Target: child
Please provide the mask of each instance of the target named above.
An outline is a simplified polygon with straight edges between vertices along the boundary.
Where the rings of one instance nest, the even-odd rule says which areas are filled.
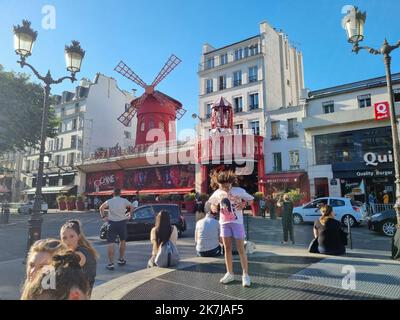
[[[82,269],[88,280],[90,286],[90,290],[89,294],[91,293],[95,281],[96,273],[96,268],[98,255],[96,251],[91,244],[86,238],[82,231],[80,221],[75,220],[68,221],[61,227],[60,234],[61,241],[71,250],[80,257],[80,265]]]
[[[251,283],[248,273],[248,262],[244,247],[245,233],[243,222],[243,202],[251,201],[255,198],[250,195],[243,189],[239,187],[232,187],[233,184],[237,184],[237,176],[231,171],[223,171],[219,172],[214,172],[211,176],[211,187],[216,190],[211,196],[208,201],[211,205],[220,205],[220,212],[221,238],[223,239],[225,255],[225,261],[227,272],[219,281],[224,284],[234,281],[232,255],[232,238],[235,238],[237,249],[239,253],[241,265],[243,270],[242,283],[243,287],[249,287]]]

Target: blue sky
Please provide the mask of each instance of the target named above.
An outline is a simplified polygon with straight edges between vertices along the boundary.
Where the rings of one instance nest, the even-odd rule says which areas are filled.
[[[23,18],[30,20],[34,29],[39,33],[33,54],[28,60],[44,74],[49,68],[55,78],[66,74],[63,52],[65,44],[69,44],[72,39],[79,40],[86,53],[81,72],[78,76],[93,79],[96,71],[116,78],[120,87],[127,90],[138,88],[138,94],[142,93],[141,88],[113,71],[116,64],[122,59],[149,84],[150,84],[172,52],[182,59],[182,63],[159,85],[158,89],[181,101],[188,111],[178,125],[178,129],[193,128],[194,121],[190,116],[192,112],[197,112],[199,87],[197,73],[203,43],[207,42],[217,48],[259,34],[259,22],[265,20],[278,29],[283,29],[294,44],[302,50],[304,58],[305,85],[312,90],[384,75],[384,65],[381,57],[361,52],[358,56],[352,53],[340,23],[342,16],[341,10],[344,5],[353,4],[367,11],[366,36],[364,44],[379,47],[385,37],[393,44],[400,39],[400,25],[398,18],[400,4],[398,0],[314,0],[262,0],[230,1],[158,0],[154,1],[120,0],[62,0],[56,1],[22,0],[16,1],[0,0],[0,63],[8,70],[20,71],[12,42],[12,26],[21,23]],[[42,8],[46,5],[53,5],[56,10],[56,28],[52,30],[42,29]],[[393,53],[392,72],[400,72],[400,50]],[[74,88],[69,82],[53,87],[52,94]]]

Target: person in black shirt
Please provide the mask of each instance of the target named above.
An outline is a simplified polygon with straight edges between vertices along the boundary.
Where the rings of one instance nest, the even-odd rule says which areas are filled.
[[[318,241],[318,249],[319,253],[331,255],[340,255],[345,254],[345,247],[343,239],[345,235],[344,231],[342,230],[340,222],[334,219],[334,213],[332,207],[328,205],[325,205],[320,208],[322,215],[319,220],[315,221],[313,230],[314,232],[314,236]]]

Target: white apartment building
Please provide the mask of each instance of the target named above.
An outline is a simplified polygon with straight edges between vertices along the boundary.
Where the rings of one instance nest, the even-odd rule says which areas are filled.
[[[206,132],[211,126],[209,119],[211,106],[221,96],[227,99],[232,105],[234,109],[234,124],[236,129],[243,130],[248,129],[261,136],[265,136],[265,111],[278,109],[283,106],[294,106],[299,104],[300,91],[304,86],[302,53],[290,45],[288,38],[284,33],[276,30],[263,21],[260,25],[260,34],[244,40],[219,48],[215,48],[208,44],[204,44],[198,76],[200,85],[199,92],[199,114],[202,119],[200,127],[201,132]]]
[[[310,199],[309,182],[307,172],[308,162],[304,131],[302,121],[305,115],[305,100],[298,106],[295,106],[267,111],[265,145],[267,146],[265,150],[266,175],[265,180],[267,194],[273,195],[279,192],[297,189],[304,193],[303,202]]]
[[[308,153],[308,173],[310,181],[310,191],[312,196],[343,196],[351,194],[357,199],[364,201],[368,200],[368,194],[374,192],[379,203],[382,201],[382,196],[384,189],[390,194],[390,202],[394,202],[394,171],[391,128],[389,120],[375,120],[375,104],[389,101],[385,77],[380,77],[310,92],[306,107],[306,115],[303,121],[306,145]],[[398,119],[400,115],[400,73],[393,74],[396,114]]]
[[[46,179],[46,184],[43,189],[43,193],[47,200],[54,206],[55,202],[55,196],[59,193],[75,193],[80,192],[83,178],[78,173],[76,166],[82,163],[84,159],[89,158],[96,150],[117,146],[126,147],[134,144],[134,138],[136,130],[136,118],[132,119],[130,127],[126,127],[117,120],[134,98],[134,94],[118,88],[116,79],[98,73],[93,82],[83,78],[73,92],[64,91],[62,96],[58,96],[58,103],[54,106],[56,115],[60,122],[58,138],[46,140],[46,152],[50,160],[45,166],[44,172]],[[34,195],[39,156],[38,150],[28,150],[23,167],[25,174],[22,178],[25,183],[33,188],[26,190],[26,195]]]

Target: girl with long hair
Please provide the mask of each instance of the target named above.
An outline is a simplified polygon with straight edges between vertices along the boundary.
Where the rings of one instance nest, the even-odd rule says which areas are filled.
[[[79,263],[85,275],[87,276],[90,287],[90,294],[93,287],[95,280],[98,254],[92,245],[86,238],[84,234],[79,220],[69,220],[61,227],[60,234],[61,241],[72,251],[77,255],[78,255],[80,259]]]
[[[171,225],[169,213],[165,210],[161,210],[156,216],[155,225],[152,229],[150,234],[150,238],[152,245],[152,254],[150,259],[148,263],[148,267],[152,267],[156,266],[154,261],[161,245],[170,240],[176,247],[177,237],[178,239],[178,233],[177,229],[175,225]]]
[[[242,188],[238,187],[237,177],[233,171],[222,171],[218,172],[214,171],[211,175],[211,187],[216,190],[211,196],[208,201],[211,205],[220,205],[220,216],[219,220],[221,228],[221,237],[223,240],[225,256],[225,261],[227,272],[220,280],[221,283],[226,284],[235,280],[233,272],[232,251],[232,244],[233,238],[236,242],[236,246],[238,251],[243,272],[242,279],[242,286],[249,287],[251,283],[248,271],[248,263],[247,256],[245,251],[244,242],[246,236],[243,221],[243,212],[244,202],[251,202],[254,198]]]

